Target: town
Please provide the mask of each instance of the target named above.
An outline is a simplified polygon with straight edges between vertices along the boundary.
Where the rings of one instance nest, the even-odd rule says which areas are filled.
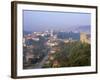
[[[72,65],[71,61],[69,59],[69,55],[70,57],[71,53],[73,53],[71,49],[75,49],[74,48],[76,45],[76,49],[78,44],[79,47],[79,43],[82,47],[84,45],[82,44],[89,45],[91,44],[91,39],[90,34],[89,34],[85,32],[74,32],[70,31],[70,32],[63,31],[47,30],[48,31],[35,32],[31,32],[33,33],[23,35],[23,69],[27,69],[42,68],[63,67],[77,66],[86,65],[90,65],[90,57],[88,58],[89,60],[88,64],[86,63],[87,64],[82,64],[80,63],[76,64],[76,63]],[[81,52],[80,54],[82,55]],[[75,46],[73,46],[74,44]],[[86,45],[85,47],[87,47]],[[89,48],[90,50],[90,47]],[[71,60],[71,57],[70,58]]]

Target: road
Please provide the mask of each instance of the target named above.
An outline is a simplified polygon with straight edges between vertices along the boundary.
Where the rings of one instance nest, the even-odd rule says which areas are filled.
[[[48,58],[49,57],[48,54],[43,58],[44,59],[40,62],[35,64],[35,65],[27,67],[27,69],[35,69],[42,68],[42,66],[43,66],[45,62]]]

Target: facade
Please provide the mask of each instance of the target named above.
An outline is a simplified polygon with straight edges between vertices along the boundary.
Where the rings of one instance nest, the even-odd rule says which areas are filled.
[[[26,41],[25,37],[24,39],[23,37],[23,46],[26,47],[26,42],[25,44]]]
[[[82,43],[86,43],[90,44],[90,40],[91,42],[89,34],[85,33],[81,32],[83,33],[80,33],[80,40]]]
[[[31,53],[27,52],[25,58],[26,56],[26,62],[29,63],[30,63],[30,59],[31,61],[34,57],[35,56]]]

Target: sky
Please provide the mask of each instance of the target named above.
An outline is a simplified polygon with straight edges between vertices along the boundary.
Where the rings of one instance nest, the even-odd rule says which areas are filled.
[[[91,14],[87,13],[83,13],[67,12],[59,12],[45,11],[41,11],[27,10],[23,10],[23,30],[26,31],[44,31],[52,29],[53,30],[63,30],[67,31],[76,27],[81,26],[87,25],[91,25]]]

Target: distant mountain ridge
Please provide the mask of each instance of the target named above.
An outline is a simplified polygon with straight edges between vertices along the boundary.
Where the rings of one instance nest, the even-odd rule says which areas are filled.
[[[75,29],[77,32],[85,32],[90,34],[91,32],[91,26],[89,25],[83,25],[85,26],[80,26]]]

